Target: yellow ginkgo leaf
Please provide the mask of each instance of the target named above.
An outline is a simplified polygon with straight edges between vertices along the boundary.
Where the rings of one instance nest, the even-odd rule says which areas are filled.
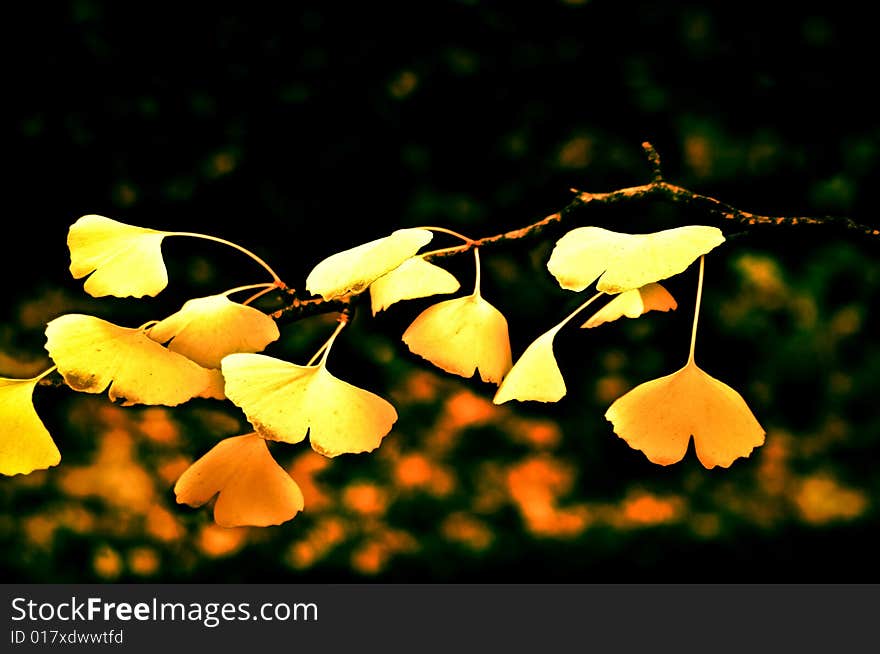
[[[44,469],[57,465],[60,461],[60,453],[50,435],[34,409],[32,395],[39,378],[26,380],[0,378],[0,475],[28,474],[35,470]]]
[[[445,371],[469,378],[479,371],[481,379],[486,382],[499,383],[512,366],[512,360],[507,321],[501,312],[476,293],[470,295],[441,302],[424,310],[405,331],[402,338],[412,352],[424,358]]]
[[[763,444],[765,433],[740,394],[725,384],[707,374],[691,360],[683,368],[670,375],[641,384],[614,402],[604,415],[613,425],[615,432],[633,448],[642,451],[650,461],[663,465],[675,463],[684,458],[691,436],[694,440],[697,457],[707,469],[716,466],[729,467],[736,458],[748,456],[754,448]]]
[[[332,255],[317,264],[308,276],[306,282],[306,290],[315,295],[320,295],[326,300],[350,293],[358,293],[363,291],[378,278],[397,267],[412,256],[432,239],[433,234],[426,229],[410,228],[397,230],[390,235]]]
[[[208,383],[196,397],[221,400],[227,399],[225,393],[225,380],[220,369],[213,369],[206,369],[208,376]]]
[[[691,225],[647,234],[624,234],[596,227],[582,227],[571,230],[557,242],[547,266],[562,288],[581,292],[598,278],[597,291],[616,293],[638,288],[682,272],[699,257],[724,242],[724,237],[718,227]]]
[[[608,322],[614,321],[624,316],[631,318],[636,318],[652,310],[667,311],[677,309],[677,303],[670,293],[658,283],[650,283],[638,289],[627,290],[617,295],[583,324],[581,328],[592,328]]]
[[[292,443],[300,442],[308,435],[313,449],[329,458],[345,453],[358,453],[375,450],[398,418],[394,407],[381,397],[336,378],[326,370],[326,357],[319,365],[301,366],[260,354],[233,354],[223,358],[222,369],[226,382],[226,394],[232,402],[241,408],[254,428],[265,438]]]
[[[599,293],[584,302],[559,323],[531,343],[504,378],[493,400],[495,404],[501,404],[512,399],[527,401],[556,402],[566,394],[566,386],[553,352],[553,341],[560,330],[585,308],[605,294]]]
[[[80,218],[70,227],[67,240],[71,258],[70,271],[75,279],[90,275],[84,285],[86,292],[95,297],[111,295],[116,297],[156,295],[167,286],[168,278],[161,251],[162,240],[169,233],[130,225],[97,215],[87,215]]]
[[[46,328],[46,348],[68,385],[75,390],[91,393],[101,393],[109,386],[110,400],[123,399],[123,404],[176,405],[208,392],[215,382],[210,371],[181,355],[170,351],[147,336],[143,330],[121,327],[92,316],[77,314],[68,314],[52,320]]]
[[[177,502],[195,507],[205,505],[214,495],[219,493],[214,509],[214,517],[217,524],[224,527],[278,525],[294,517],[305,506],[302,492],[290,475],[274,460],[263,438],[254,433],[224,439],[189,467],[179,478],[174,487]]]
[[[493,400],[494,404],[501,404],[513,399],[524,401],[556,402],[566,394],[566,387],[553,352],[553,341],[562,325],[558,326],[543,334],[530,344],[504,378]]]
[[[156,324],[148,332],[149,336],[157,342],[166,343],[169,350],[179,353],[207,368],[220,368],[220,361],[228,354],[244,352],[259,352],[280,336],[275,320],[255,308],[230,301],[226,295],[215,295],[187,301],[180,310]]]
[[[427,297],[438,294],[455,293],[460,287],[458,280],[448,271],[417,256],[409,258],[398,267],[379,278],[370,285],[370,295],[373,315],[399,301]]]

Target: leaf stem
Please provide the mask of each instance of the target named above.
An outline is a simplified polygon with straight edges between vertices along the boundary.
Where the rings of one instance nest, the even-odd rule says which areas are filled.
[[[337,336],[348,323],[347,319],[343,320],[340,320],[335,330],[327,340],[314,354],[306,364],[307,367],[313,365],[316,360],[323,354],[319,365],[324,365],[325,363],[331,347]]]
[[[264,282],[266,283],[261,283],[239,286],[225,291],[219,294],[220,295],[226,296],[243,291],[258,289],[264,289],[264,293],[276,288],[275,282]]]
[[[463,246],[452,246],[428,251],[415,255],[422,258],[432,257],[448,253],[457,252],[461,251]]]
[[[579,313],[595,301],[607,293],[603,292],[599,292],[591,297],[574,310],[565,318],[553,328],[550,331],[562,329],[561,328],[570,321]]]
[[[166,236],[182,236],[202,239],[212,241],[229,246],[243,253],[248,256],[264,268],[272,277],[276,285],[282,288],[286,288],[286,286],[272,268],[261,258],[249,250],[233,242],[215,236],[197,233],[187,232],[167,232]]]
[[[45,377],[56,370],[57,370],[57,365],[53,365],[53,366],[43,372],[32,378],[22,381],[29,381],[38,382]]]
[[[475,268],[475,284],[473,296],[480,297],[481,273],[481,266],[479,254],[479,248],[474,248]]]
[[[695,305],[692,331],[689,355],[687,363],[690,365],[695,363],[695,346],[698,324],[698,320],[701,302],[704,274],[704,261],[705,255],[700,257],[700,262],[697,293]]]
[[[416,229],[423,229],[447,234],[460,239],[468,246],[474,245],[475,240],[453,230],[447,228],[432,226],[423,226]],[[416,256],[424,258],[461,250],[462,246],[453,246],[432,250],[422,253]]]
[[[248,305],[264,295],[270,292],[276,288],[279,288],[274,284],[252,295],[242,302],[243,305]]]
[[[260,297],[278,288],[280,288],[276,282],[268,282],[241,286],[228,290],[220,294],[227,296],[231,294],[246,290],[263,289],[252,295],[241,303],[243,305],[248,305]]]
[[[420,226],[415,229],[422,229],[447,234],[460,239],[466,243],[470,244],[474,242],[474,240],[455,231],[447,228],[432,226]]]

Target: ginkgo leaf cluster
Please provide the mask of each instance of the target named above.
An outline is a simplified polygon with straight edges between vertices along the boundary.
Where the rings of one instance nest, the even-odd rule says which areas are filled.
[[[693,437],[698,460],[707,468],[728,467],[738,458],[748,456],[754,448],[764,444],[765,432],[740,394],[727,385],[704,372],[695,362],[695,347],[699,310],[703,287],[704,260],[701,256],[698,286],[689,356],[685,366],[673,374],[643,383],[616,400],[604,415],[612,424],[616,433],[635,449],[642,451],[649,460],[660,465],[668,465],[682,460]]]
[[[558,240],[546,266],[564,289],[582,291],[595,282],[599,294],[616,294],[613,299],[584,323],[582,327],[592,327],[624,317],[636,318],[649,311],[675,309],[677,304],[668,291],[657,282],[686,269],[699,257],[723,242],[723,236],[717,228],[702,226],[687,226],[649,234],[624,234],[597,227],[582,227],[571,230]],[[566,385],[553,351],[553,342],[560,330],[579,312],[600,296],[595,296],[557,325],[534,340],[525,350],[502,382],[494,398],[496,405],[512,400],[548,402],[556,402],[566,395]]]
[[[213,236],[136,227],[97,215],[86,215],[69,229],[70,272],[92,296],[155,296],[169,284],[161,246],[167,236],[190,236],[224,243],[248,255],[272,275],[272,280],[186,301],[176,313],[136,328],[119,326],[95,316],[68,313],[50,321],[46,328],[46,349],[56,369],[70,389],[103,394],[125,405],[178,405],[194,398],[227,399],[244,413],[254,432],[220,441],[182,473],[173,490],[179,503],[199,507],[214,500],[214,519],[222,526],[282,524],[304,509],[304,496],[295,481],[274,459],[267,442],[297,444],[307,439],[314,450],[327,457],[371,452],[380,446],[399,418],[395,409],[385,398],[333,376],[327,369],[328,355],[349,318],[344,312],[332,336],[304,366],[259,353],[281,338],[274,318],[248,302],[285,284],[263,260],[245,248]],[[462,286],[456,277],[421,252],[437,230],[460,237],[474,253],[474,285],[471,293],[433,303],[415,317],[400,337],[410,352],[448,373],[496,385],[495,404],[513,401],[557,402],[568,393],[553,341],[568,324],[596,300],[609,300],[580,326],[591,329],[624,317],[635,319],[647,313],[675,310],[679,304],[659,282],[684,271],[700,258],[700,272],[689,363],[673,374],[641,384],[614,402],[604,415],[619,436],[653,462],[666,466],[682,459],[693,437],[698,458],[705,467],[725,467],[763,443],[764,431],[739,393],[700,369],[693,358],[705,255],[725,241],[721,231],[711,226],[691,225],[647,234],[626,234],[591,226],[574,228],[557,240],[546,267],[563,289],[580,292],[595,284],[595,294],[529,344],[514,362],[506,317],[481,294],[480,248],[476,242],[443,228],[408,228],[331,255],[315,265],[306,279],[306,291],[326,301],[358,296],[368,290],[373,316],[403,301],[457,293]],[[26,380],[0,379],[0,416],[9,427],[0,442],[0,473],[11,476],[57,465],[61,454],[33,407],[32,395],[40,378]],[[232,293],[257,287],[263,290],[242,303],[229,299]]]
[[[306,279],[306,289],[313,294],[322,296],[326,301],[349,293],[360,293],[385,274],[395,269],[410,258],[433,238],[433,233],[424,229],[400,229],[390,235],[330,256],[315,266]]]
[[[209,371],[186,357],[164,347],[149,337],[143,329],[121,327],[96,317],[78,314],[68,314],[52,320],[46,328],[46,349],[69,387],[80,392],[99,393],[107,391],[111,401],[122,400],[124,404],[139,404],[175,406],[200,395],[212,384]]]
[[[502,382],[493,400],[495,404],[502,404],[511,400],[547,402],[558,402],[567,392],[563,376],[553,350],[554,339],[564,326],[585,308],[605,294],[598,294],[589,300],[562,321],[533,341],[520,356]],[[652,310],[667,310],[675,308],[676,304],[669,292],[657,283],[651,283],[642,288],[626,291],[616,296],[582,326],[591,327],[615,320],[625,315],[634,318]]]

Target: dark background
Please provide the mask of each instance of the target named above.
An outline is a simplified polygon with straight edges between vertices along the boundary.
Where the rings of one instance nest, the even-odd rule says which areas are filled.
[[[260,270],[237,253],[206,242],[169,239],[163,247],[172,280],[166,292],[145,301],[88,298],[67,271],[66,228],[81,215],[95,213],[145,227],[210,233],[241,243],[263,257],[294,287],[322,257],[406,226],[441,225],[479,236],[525,225],[567,204],[571,186],[596,192],[647,182],[650,173],[639,144],[649,139],[661,153],[667,179],[751,211],[785,215],[843,215],[873,225],[880,137],[873,95],[874,25],[856,12],[835,5],[770,14],[767,4],[552,2],[518,4],[475,2],[391,4],[253,3],[230,12],[207,4],[140,4],[78,1],[17,10],[7,21],[5,211],[0,375],[21,376],[45,369],[43,326],[59,314],[83,310],[131,327],[176,310],[185,299],[264,279]],[[668,469],[652,465],[613,434],[602,415],[611,401],[634,385],[677,369],[686,357],[695,282],[693,269],[668,281],[680,310],[559,336],[555,347],[570,392],[558,405],[487,406],[495,387],[439,374],[407,351],[398,336],[429,300],[400,304],[371,320],[366,306],[331,357],[334,373],[392,399],[402,417],[375,455],[323,461],[302,446],[272,449],[306,491],[307,511],[282,527],[236,531],[211,527],[210,511],[177,507],[170,489],[177,473],[222,437],[244,433],[247,424],[233,406],[202,402],[176,410],[110,407],[105,399],[39,388],[36,406],[63,453],[60,467],[0,482],[0,565],[4,578],[25,581],[643,581],[876,581],[879,416],[874,389],[880,370],[877,245],[830,228],[764,229],[734,238],[708,257],[698,357],[703,368],[740,391],[768,433],[765,445],[727,470],[703,470],[692,453]],[[542,241],[485,253],[484,295],[507,316],[515,355],[580,301],[558,288],[544,266],[559,230]],[[579,222],[635,232],[710,220],[679,207],[647,202],[580,215]],[[326,336],[328,322],[312,319],[290,326],[267,353],[302,363]],[[465,288],[472,284],[470,260],[449,262]]]

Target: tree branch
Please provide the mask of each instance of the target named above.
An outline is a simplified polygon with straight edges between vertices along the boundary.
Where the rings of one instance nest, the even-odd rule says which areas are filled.
[[[646,141],[642,143],[642,147],[647,157],[652,170],[652,182],[657,183],[663,182],[663,178],[660,159],[659,155],[651,143]]]
[[[326,300],[321,297],[303,296],[297,291],[293,289],[285,289],[285,306],[275,311],[269,315],[277,321],[284,323],[291,322],[310,316],[334,312],[338,312],[351,316],[353,296],[347,296]]]
[[[426,260],[437,260],[464,254],[475,248],[493,247],[498,244],[537,237],[550,226],[568,221],[595,205],[607,206],[649,199],[658,199],[695,209],[717,221],[744,225],[747,229],[756,226],[798,227],[803,226],[831,227],[872,239],[880,238],[880,229],[859,223],[848,217],[770,216],[745,211],[716,199],[667,182],[663,178],[659,154],[648,141],[642,144],[651,168],[652,180],[649,184],[629,187],[603,193],[592,193],[571,189],[576,195],[570,203],[560,210],[524,227],[493,235],[483,237],[459,246],[449,247],[425,256]],[[353,300],[350,296],[327,301],[319,297],[302,297],[293,291],[289,291],[290,304],[272,314],[276,318],[289,321],[312,315],[343,310]]]

